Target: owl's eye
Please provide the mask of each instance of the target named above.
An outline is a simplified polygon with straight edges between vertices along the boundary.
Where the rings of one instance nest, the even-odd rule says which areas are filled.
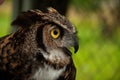
[[[55,28],[51,30],[51,36],[55,39],[57,39],[60,35],[60,29],[59,28]]]

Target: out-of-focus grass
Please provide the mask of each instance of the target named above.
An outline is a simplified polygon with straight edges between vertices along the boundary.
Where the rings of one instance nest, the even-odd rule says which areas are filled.
[[[5,36],[3,35],[9,34],[7,33],[11,30],[9,30],[10,28],[10,15],[5,14],[1,13],[3,14],[0,13],[0,36]]]
[[[120,65],[119,63],[120,59],[120,49],[118,43],[114,43],[114,42],[108,39],[104,39],[102,35],[101,34],[101,28],[99,23],[100,22],[93,19],[89,18],[89,16],[85,19],[83,19],[83,21],[78,19],[74,20],[76,19],[70,20],[76,25],[78,32],[79,41],[80,45],[80,48],[77,54],[73,55],[74,60],[77,70],[77,75],[76,80],[119,80],[120,78],[120,69],[119,71]],[[116,34],[116,37],[119,37],[119,34]]]
[[[12,8],[11,3],[10,1],[4,1],[4,3],[0,5],[0,37],[5,35],[9,33],[10,29],[9,31],[10,28],[11,16],[11,6]]]

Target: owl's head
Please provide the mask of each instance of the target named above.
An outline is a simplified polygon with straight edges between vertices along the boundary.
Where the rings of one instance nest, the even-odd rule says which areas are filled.
[[[22,27],[22,29],[31,30],[34,35],[33,35],[35,39],[31,41],[35,41],[35,43],[37,47],[40,51],[40,53],[42,53],[44,57],[50,60],[54,60],[50,62],[53,62],[57,60],[58,60],[58,63],[65,58],[69,56],[71,56],[71,52],[70,52],[69,48],[73,47],[75,49],[75,53],[77,52],[79,47],[76,35],[76,30],[74,26],[63,16],[58,13],[55,9],[51,8],[49,8],[47,12],[43,12],[39,10],[33,10],[26,12],[25,12],[18,16],[18,18],[11,24],[16,25],[18,25]],[[32,42],[31,43],[32,45]]]

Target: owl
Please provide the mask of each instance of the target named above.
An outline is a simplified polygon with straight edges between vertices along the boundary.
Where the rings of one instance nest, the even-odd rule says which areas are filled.
[[[76,34],[76,30],[74,26],[63,16],[56,10],[52,8],[48,8],[48,10],[43,12],[39,10],[30,10],[26,12],[22,12],[12,23],[12,25],[17,26],[19,27],[17,31],[8,35],[4,37],[0,38],[0,80],[75,80],[76,73],[76,69],[74,65],[72,57],[72,53],[69,48],[73,47],[74,48],[74,52],[75,54],[78,50],[79,46],[78,44],[78,40]]]

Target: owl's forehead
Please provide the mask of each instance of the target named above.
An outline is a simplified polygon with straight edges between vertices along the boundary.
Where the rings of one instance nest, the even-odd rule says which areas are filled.
[[[48,17],[48,20],[55,23],[56,24],[60,26],[61,26],[67,30],[71,32],[76,32],[75,27],[70,23],[68,19],[58,13],[52,12],[50,13],[46,13],[46,17]]]
[[[51,8],[48,8],[48,11],[46,12],[45,13],[39,10],[38,10],[32,12],[36,12],[39,16],[40,14],[40,17],[44,20],[49,21],[47,22],[52,22],[58,25],[71,32],[75,33],[76,31],[75,26],[74,28],[73,24],[71,24],[69,20],[62,15],[58,13],[55,9]]]

